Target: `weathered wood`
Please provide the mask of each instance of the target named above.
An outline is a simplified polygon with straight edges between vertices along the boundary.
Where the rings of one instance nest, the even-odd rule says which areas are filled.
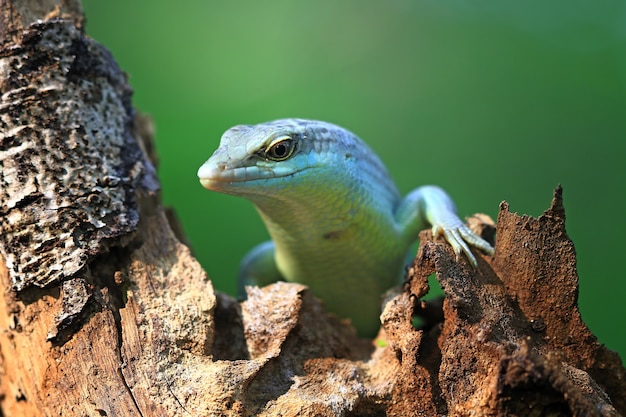
[[[213,290],[211,283],[188,249],[174,234],[159,200],[150,121],[133,113],[126,79],[106,50],[84,36],[79,3],[62,1],[1,1],[0,88],[0,286],[0,409],[5,416],[253,416],[297,416],[566,415],[615,416],[626,412],[626,378],[619,357],[600,345],[581,320],[576,304],[578,291],[574,248],[565,231],[565,217],[559,188],[549,210],[537,219],[512,214],[504,203],[498,217],[496,251],[494,258],[479,256],[479,269],[472,269],[464,259],[457,263],[449,246],[423,232],[418,254],[403,287],[389,293],[381,318],[383,329],[375,342],[358,339],[350,325],[330,315],[303,285],[279,283],[262,289],[250,288],[243,304]],[[445,293],[445,301],[422,302],[430,274],[435,273]],[[493,236],[493,229],[478,217],[471,221],[486,237]],[[422,317],[422,328],[414,328],[413,316]]]
[[[428,240],[428,236],[422,234],[422,245],[416,261],[412,280],[417,280],[417,290],[410,290],[417,298],[423,295],[422,283],[435,271],[446,296],[443,306],[444,321],[437,339],[441,354],[437,383],[445,403],[440,405],[448,415],[468,415],[468,409],[480,415],[618,415],[616,409],[623,413],[626,407],[624,395],[626,391],[625,371],[618,356],[601,345],[581,320],[577,304],[578,282],[574,247],[565,230],[565,214],[562,202],[562,189],[558,187],[550,208],[537,219],[510,213],[508,204],[502,202],[497,225],[496,251],[492,259],[484,259],[474,271],[460,266],[446,247]]]

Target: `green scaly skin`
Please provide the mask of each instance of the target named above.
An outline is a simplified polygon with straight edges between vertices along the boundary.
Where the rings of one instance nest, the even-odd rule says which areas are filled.
[[[473,233],[458,217],[453,202],[443,190],[434,186],[423,186],[401,198],[385,167],[373,151],[352,133],[331,123],[297,119],[285,119],[252,126],[235,126],[224,133],[218,149],[198,171],[199,180],[206,189],[247,198],[255,205],[266,225],[272,240],[255,247],[242,261],[239,283],[241,294],[245,285],[265,285],[280,280],[302,283],[310,287],[314,294],[324,301],[328,309],[342,318],[349,318],[362,336],[374,336],[379,326],[381,296],[387,290],[400,282],[410,247],[416,241],[419,232],[431,225],[434,235],[443,234],[459,258],[462,252],[475,267],[477,261],[468,246],[474,246],[489,254],[494,253],[491,245]]]

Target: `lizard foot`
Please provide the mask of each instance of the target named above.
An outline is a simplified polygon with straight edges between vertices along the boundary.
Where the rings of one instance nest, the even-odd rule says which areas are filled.
[[[474,267],[477,267],[477,260],[470,250],[469,245],[473,246],[490,255],[494,254],[494,248],[486,241],[469,229],[470,228],[459,220],[458,224],[451,225],[436,225],[432,227],[432,231],[434,238],[442,234],[446,240],[452,247],[456,255],[457,262],[459,260],[462,252],[463,252]]]

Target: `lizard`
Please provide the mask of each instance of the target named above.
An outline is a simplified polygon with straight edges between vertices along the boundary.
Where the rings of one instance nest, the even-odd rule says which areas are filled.
[[[468,246],[473,246],[489,254],[494,254],[492,246],[470,230],[458,216],[453,201],[441,188],[431,185],[419,187],[402,198],[385,166],[371,148],[350,131],[328,122],[299,119],[283,119],[255,125],[239,125],[231,128],[222,135],[219,146],[197,172],[203,188],[245,198],[255,205],[272,239],[255,247],[242,260],[238,279],[240,296],[245,296],[245,285],[263,286],[276,281],[298,282],[308,286],[315,296],[323,300],[328,310],[343,318],[349,318],[361,336],[374,336],[380,325],[380,305],[384,292],[401,282],[405,266],[412,257],[410,251],[421,230],[431,226],[433,235],[443,235],[454,251],[459,262],[462,253],[475,268],[478,262]]]

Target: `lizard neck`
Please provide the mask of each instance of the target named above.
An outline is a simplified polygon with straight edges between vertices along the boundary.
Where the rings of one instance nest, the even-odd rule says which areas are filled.
[[[316,183],[313,184],[309,183],[304,185],[295,182],[291,184],[282,191],[268,196],[255,196],[250,198],[259,212],[272,238],[279,246],[296,242],[300,245],[310,241],[320,239],[327,233],[344,228],[354,213],[359,210],[358,206],[365,194],[361,193],[349,197],[344,187],[336,181],[331,188],[327,184]]]

